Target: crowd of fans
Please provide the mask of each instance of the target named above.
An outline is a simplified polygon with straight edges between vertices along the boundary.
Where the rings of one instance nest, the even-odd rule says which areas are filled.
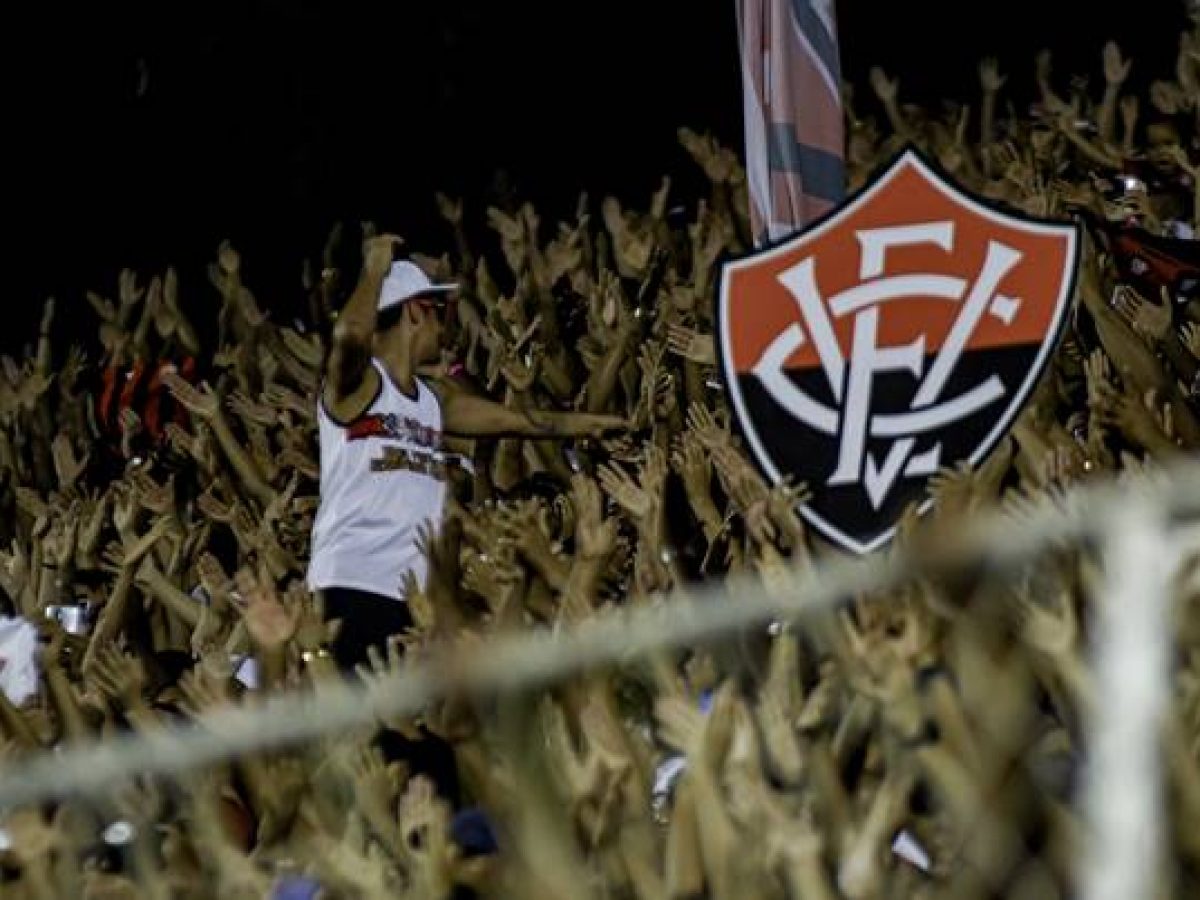
[[[536,696],[440,704],[420,717],[167,780],[114,785],[110,800],[0,810],[0,896],[36,900],[65,897],[358,897],[687,898],[1068,897],[1077,886],[1084,725],[1098,698],[1086,657],[1100,562],[1087,550],[1057,550],[1018,578],[951,585],[918,582],[884,599],[864,598],[803,628],[784,627],[599,671]],[[35,352],[0,363],[0,641],[0,766],[126,729],[152,730],[214,708],[344,677],[327,651],[333,628],[301,581],[317,494],[315,402],[329,327],[354,278],[337,267],[339,230],[305,279],[306,321],[281,325],[243,281],[238,252],[224,244],[208,274],[220,301],[216,346],[203,346],[176,278],[122,274],[115,299],[87,296],[98,318],[99,346],[56,346],[56,307],[48,303]],[[530,205],[485,211],[499,252],[479,252],[464,203],[438,197],[454,250],[437,258],[410,253],[434,278],[462,284],[454,346],[431,376],[512,404],[626,415],[634,430],[612,441],[483,441],[455,448],[474,462],[457,472],[445,526],[426,538],[430,580],[407,595],[416,624],[355,676],[371,680],[453,645],[484,641],[500,630],[574,625],[617,605],[651,603],[703,579],[744,572],[771,589],[786,566],[806,567],[830,552],[794,512],[804,487],[766,483],[734,436],[714,365],[711,296],[719,257],[751,250],[743,171],[733,151],[685,129],[680,142],[712,183],[709,197],[675,198],[668,178],[646,208],[581,198],[575,218],[550,227]],[[1200,211],[1200,30],[1181,37],[1176,78],[1139,97],[1122,89],[1131,67],[1113,44],[1103,50],[1104,93],[1054,77],[1048,53],[1036,63],[1040,98],[1027,112],[1004,103],[1004,77],[993,60],[980,64],[981,103],[914,108],[882,71],[871,75],[882,118],[848,94],[848,176],[852,190],[908,141],[922,147],[969,190],[1039,217],[1080,217],[1089,234],[1068,329],[1044,380],[1009,437],[978,469],[954,468],[933,479],[931,512],[903,517],[898,544],[993,505],[1020,518],[1032,500],[1094,478],[1150,478],[1161,462],[1200,447],[1200,280],[1194,231]],[[1172,703],[1163,731],[1170,865],[1162,873],[1164,896],[1200,895],[1200,544],[1176,574]]]

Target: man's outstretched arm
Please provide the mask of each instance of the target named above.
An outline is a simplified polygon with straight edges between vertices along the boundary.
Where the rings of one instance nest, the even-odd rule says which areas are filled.
[[[517,437],[555,439],[581,437],[598,437],[627,430],[629,425],[624,417],[584,413],[513,409],[498,403],[451,389],[440,388],[438,392],[442,402],[443,428],[447,433],[465,437]]]

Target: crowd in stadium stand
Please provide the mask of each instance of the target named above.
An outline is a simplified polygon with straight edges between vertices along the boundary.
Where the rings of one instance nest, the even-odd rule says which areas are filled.
[[[317,494],[316,397],[331,326],[357,275],[336,265],[353,235],[339,228],[304,280],[307,320],[284,324],[244,280],[237,250],[223,244],[208,272],[217,303],[181,294],[176,273],[122,273],[116,290],[87,295],[99,332],[95,346],[62,346],[54,303],[48,303],[35,349],[0,369],[0,771],[61,746],[188,721],[215,708],[345,677],[374,680],[452,647],[473,646],[504,630],[569,627],[616,607],[663,602],[672,590],[740,573],[771,589],[791,566],[806,570],[834,553],[795,512],[805,486],[768,484],[734,434],[715,366],[712,292],[719,258],[751,251],[744,172],[733,150],[685,129],[679,142],[712,183],[707,197],[676,197],[669,178],[647,203],[583,198],[569,222],[543,222],[530,204],[486,210],[439,195],[449,253],[407,255],[435,279],[460,283],[454,345],[426,375],[511,405],[623,415],[631,429],[618,437],[563,441],[483,440],[454,447],[473,464],[453,470],[447,521],[425,535],[429,580],[406,595],[414,624],[351,674],[329,653],[337,630],[303,582]],[[616,665],[530,697],[439,704],[419,716],[169,779],[136,778],[101,803],[57,803],[0,811],[0,896],[33,900],[69,897],[757,898],[1068,897],[1076,891],[1085,728],[1098,697],[1088,655],[1101,562],[1090,549],[1055,551],[1017,578],[945,584],[918,581],[879,602],[861,597],[810,625],[740,633],[723,643]],[[1005,79],[994,60],[979,65],[981,99],[929,109],[905,104],[902,84],[874,70],[868,94],[847,95],[847,170],[852,190],[909,141],[922,148],[968,190],[1037,217],[1080,219],[1087,237],[1068,326],[1046,375],[1009,436],[978,468],[958,466],[934,477],[931,510],[903,516],[895,543],[901,547],[989,508],[1021,521],[1035,501],[1098,479],[1152,480],[1163,464],[1200,448],[1200,278],[1195,231],[1200,210],[1200,30],[1181,36],[1175,77],[1138,96],[1124,89],[1131,67],[1114,44],[1103,49],[1103,93],[1037,59],[1038,101],[1024,111],[1005,101]],[[1172,706],[1163,727],[1168,896],[1200,896],[1200,537],[1173,577]],[[468,225],[485,217],[493,242],[485,248]]]

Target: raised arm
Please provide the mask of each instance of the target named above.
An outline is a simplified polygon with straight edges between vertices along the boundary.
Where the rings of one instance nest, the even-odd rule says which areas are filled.
[[[340,419],[353,418],[370,399],[378,386],[378,377],[370,365],[372,341],[375,328],[379,293],[392,263],[394,250],[401,240],[391,234],[369,238],[365,243],[363,268],[357,286],[333,326],[331,350],[326,364],[323,397],[328,409]]]

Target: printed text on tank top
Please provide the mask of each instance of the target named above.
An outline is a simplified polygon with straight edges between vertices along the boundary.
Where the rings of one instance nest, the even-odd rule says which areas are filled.
[[[442,433],[438,430],[424,425],[414,418],[393,413],[374,413],[361,416],[346,428],[346,442],[369,440],[400,441],[408,446],[382,445],[380,456],[374,456],[370,461],[370,471],[375,473],[405,471],[429,476],[441,481],[449,480],[451,469],[461,466],[459,456],[441,453]]]

